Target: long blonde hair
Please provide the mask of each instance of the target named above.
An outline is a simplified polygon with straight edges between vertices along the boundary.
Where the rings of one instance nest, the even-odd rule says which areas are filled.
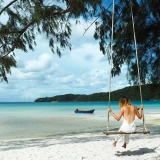
[[[126,97],[121,97],[119,100],[120,108],[121,108],[125,105],[131,105],[131,104],[130,100]]]

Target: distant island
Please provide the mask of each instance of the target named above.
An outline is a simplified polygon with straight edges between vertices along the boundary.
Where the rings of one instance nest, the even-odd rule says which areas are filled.
[[[73,101],[77,102],[102,101],[108,101],[109,92],[101,92],[99,93],[95,93],[87,95],[83,94],[69,94],[59,95],[51,97],[39,98],[36,99],[35,102],[66,102]],[[118,101],[121,96],[126,96],[130,98],[132,100],[140,100],[140,95],[139,86],[128,86],[130,87],[125,87],[125,88],[114,91],[111,92],[111,101]],[[148,84],[146,85],[141,85],[142,93],[143,100],[160,100],[160,84]]]

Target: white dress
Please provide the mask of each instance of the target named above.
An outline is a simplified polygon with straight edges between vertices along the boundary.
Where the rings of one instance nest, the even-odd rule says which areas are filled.
[[[123,122],[119,130],[119,132],[132,133],[136,131],[136,126],[134,121],[132,124],[130,124],[124,119],[123,118]],[[123,134],[125,135],[122,134],[120,135],[118,135],[115,139],[115,141],[117,141],[122,138],[123,135],[124,137],[124,143],[128,144],[129,142],[129,134]]]

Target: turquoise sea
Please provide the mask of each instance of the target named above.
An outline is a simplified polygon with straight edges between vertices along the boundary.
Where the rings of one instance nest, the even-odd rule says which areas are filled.
[[[18,103],[12,102],[4,103],[0,102],[0,140],[7,140],[24,139],[45,138],[49,138],[53,137],[73,134],[88,133],[102,132],[106,130],[107,122],[107,114],[108,102],[58,102],[52,103],[46,102],[48,103],[30,102],[16,102]],[[160,101],[144,101],[144,112],[145,116],[151,113],[155,114],[156,113],[160,113]],[[95,109],[94,114],[77,114],[73,112],[76,108],[84,110]],[[117,114],[119,110],[118,102],[111,102],[110,108]],[[110,127],[118,128],[121,122],[117,122],[117,121],[111,118],[110,121]],[[138,107],[141,103],[138,101],[133,101],[132,104]],[[142,123],[140,120],[138,124]],[[145,123],[150,123],[149,121]]]

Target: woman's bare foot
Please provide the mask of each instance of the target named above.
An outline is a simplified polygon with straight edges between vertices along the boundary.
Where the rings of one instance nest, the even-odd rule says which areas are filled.
[[[113,146],[116,147],[116,145],[117,141],[114,141]]]
[[[122,147],[126,148],[126,143],[124,143]]]

